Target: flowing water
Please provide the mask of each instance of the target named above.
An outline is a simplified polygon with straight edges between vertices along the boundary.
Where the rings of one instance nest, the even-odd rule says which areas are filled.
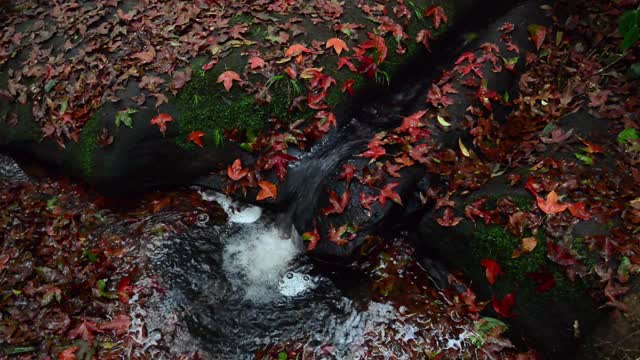
[[[135,286],[155,290],[147,297],[133,296],[130,303],[131,337],[142,346],[135,351],[167,359],[169,354],[197,353],[203,359],[225,359],[282,358],[285,353],[290,358],[313,359],[427,358],[440,354],[452,354],[448,358],[473,357],[473,321],[457,314],[449,299],[433,285],[426,271],[417,265],[411,247],[401,238],[386,242],[377,253],[349,267],[318,263],[306,256],[301,240],[293,229],[283,229],[276,217],[257,207],[239,204],[224,196],[210,191],[200,191],[200,197],[206,201],[218,203],[227,215],[228,222],[221,224],[204,212],[197,214],[195,223],[185,226],[171,209],[140,214],[127,222],[146,223],[140,242],[129,250],[145,267]],[[8,157],[0,156],[0,177],[14,181],[51,181],[46,179],[33,180]],[[106,223],[106,227],[127,228],[120,223]],[[158,225],[170,230],[156,232]]]

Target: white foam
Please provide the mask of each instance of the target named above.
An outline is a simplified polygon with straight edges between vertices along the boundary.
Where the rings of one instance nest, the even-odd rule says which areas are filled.
[[[227,239],[223,253],[223,267],[230,282],[245,291],[245,298],[258,302],[269,302],[278,292],[279,282],[286,273],[295,257],[302,251],[296,238],[295,231],[290,232],[295,235],[290,237],[284,235],[274,227],[257,223],[246,226],[233,236]]]
[[[260,219],[263,210],[260,207],[243,204],[241,204],[233,200],[229,197],[223,194],[212,191],[202,191],[201,189],[200,193],[203,199],[207,201],[215,201],[220,205],[228,216],[229,222],[238,223],[253,223]]]

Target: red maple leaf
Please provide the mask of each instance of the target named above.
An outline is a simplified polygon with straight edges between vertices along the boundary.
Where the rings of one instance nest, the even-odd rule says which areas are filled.
[[[160,114],[154,117],[150,122],[153,125],[158,125],[160,132],[164,135],[166,131],[167,127],[166,123],[174,121],[173,117],[168,114],[164,113],[160,113]]]
[[[495,260],[491,259],[482,259],[481,264],[485,269],[485,275],[490,285],[494,285],[498,276],[504,273],[499,264]]]
[[[343,94],[346,90],[352,97],[354,94],[353,87],[355,83],[355,80],[353,79],[347,79],[349,80],[345,80],[341,86],[341,91]]]
[[[233,85],[233,81],[241,81],[240,77],[236,72],[232,71],[226,71],[221,74],[220,75],[217,80],[217,83],[223,83],[224,87],[225,88],[228,93]]]
[[[344,164],[342,167],[343,170],[341,174],[340,174],[338,178],[339,180],[343,180],[344,179],[348,187],[351,181],[355,174],[356,169],[355,165],[351,164]]]
[[[392,200],[394,202],[402,206],[403,204],[400,195],[393,190],[400,184],[396,182],[392,182],[385,185],[380,191],[378,200],[383,207],[386,203],[386,199]]]
[[[572,215],[573,216],[579,219],[584,220],[586,221],[591,219],[591,215],[587,212],[585,202],[581,201],[576,203],[569,204],[567,208]]]
[[[204,147],[203,143],[201,138],[206,135],[204,132],[200,131],[192,131],[188,136],[188,141],[190,141],[194,143],[201,148]]]
[[[353,72],[357,72],[357,68],[355,66],[350,60],[348,57],[339,57],[338,62],[338,69],[340,69],[344,66],[347,66],[348,69]]]
[[[249,169],[242,169],[242,164],[240,159],[236,159],[231,166],[228,166],[227,171],[227,176],[233,180],[237,181],[241,179],[247,175],[249,171]]]
[[[286,176],[288,163],[291,161],[297,160],[297,158],[293,156],[283,152],[276,152],[268,157],[264,169],[269,170],[275,167],[277,177],[279,181],[283,181]]]
[[[265,61],[261,58],[256,56],[252,56],[248,61],[251,70],[252,69],[261,68],[265,66]]]
[[[350,198],[350,193],[347,189],[339,198],[335,190],[329,190],[329,199],[331,206],[321,209],[322,214],[326,216],[333,214],[342,214],[346,208],[349,204]]]
[[[441,226],[446,227],[453,227],[457,225],[461,222],[463,218],[461,217],[455,217],[454,214],[453,208],[449,207],[447,207],[444,211],[443,215],[441,218],[437,218],[436,220]]]
[[[441,90],[436,84],[432,84],[432,85],[427,95],[427,102],[436,107],[440,105],[446,107],[453,104],[454,102],[452,99],[443,94]]]
[[[351,227],[347,225],[343,225],[336,230],[332,224],[330,224],[329,231],[329,241],[330,241],[340,246],[344,246],[348,244],[348,242],[354,239],[357,235]],[[342,237],[346,235],[346,239]]]
[[[492,298],[492,306],[495,312],[501,316],[505,318],[511,318],[515,316],[512,309],[515,304],[515,297],[513,293],[508,293],[510,294],[505,295],[501,301],[496,298]]]
[[[72,340],[77,338],[81,338],[91,344],[93,343],[94,336],[94,332],[102,333],[102,329],[101,331],[94,322],[83,319],[82,323],[68,333],[68,338]]]
[[[410,152],[410,156],[415,160],[421,163],[426,164],[428,161],[428,157],[426,157],[426,154],[428,154],[430,150],[429,146],[425,144],[419,144],[411,149]]]
[[[419,111],[415,113],[404,118],[401,125],[397,130],[399,131],[397,132],[408,132],[411,128],[420,127],[424,126],[424,125],[421,121],[422,117],[426,114],[426,110],[422,111]]]
[[[364,192],[360,192],[359,197],[360,204],[362,207],[370,212],[372,211],[371,206],[371,205],[377,201],[378,201],[378,196],[368,195]]]
[[[425,9],[424,14],[425,17],[432,17],[433,15],[434,28],[437,29],[440,27],[441,23],[447,23],[448,19],[445,13],[443,8],[440,6],[430,6],[429,8]]]

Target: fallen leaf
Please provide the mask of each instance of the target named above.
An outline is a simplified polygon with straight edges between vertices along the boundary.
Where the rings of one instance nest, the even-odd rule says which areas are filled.
[[[528,26],[528,31],[530,35],[530,37],[534,44],[538,51],[544,42],[546,35],[546,29],[544,26],[533,24],[532,24]]]
[[[378,200],[383,207],[386,203],[386,199],[389,199],[398,204],[402,206],[403,204],[400,195],[395,192],[394,189],[401,184],[396,182],[392,182],[385,185],[380,191]]]
[[[551,191],[547,196],[546,200],[541,197],[537,196],[536,198],[538,206],[544,213],[548,214],[552,214],[561,213],[569,207],[569,204],[558,204],[558,196],[555,191]]]
[[[231,166],[228,166],[227,171],[227,176],[233,180],[237,181],[243,178],[248,174],[249,170],[250,169],[242,169],[242,164],[240,159],[236,159]]]
[[[264,180],[263,180],[258,183],[258,184],[261,189],[257,195],[256,200],[259,201],[271,198],[274,200],[278,199],[277,198],[277,189],[276,185],[268,181]]]
[[[490,285],[494,285],[498,276],[504,273],[501,268],[499,264],[494,260],[490,259],[482,259],[481,264],[485,269],[485,275]]]
[[[121,335],[128,332],[130,324],[130,318],[127,314],[122,314],[116,316],[110,321],[99,324],[98,327],[102,330],[111,330],[115,331],[117,335]]]
[[[534,250],[537,245],[537,241],[536,237],[530,237],[522,238],[521,243],[519,248],[514,250],[512,254],[511,258],[517,258],[526,253],[528,253]]]
[[[173,117],[168,114],[164,113],[160,113],[160,114],[156,116],[152,119],[150,123],[153,125],[158,125],[160,132],[164,135],[166,131],[168,122],[172,122],[174,120]]]
[[[437,218],[436,220],[441,226],[446,227],[453,227],[459,224],[463,219],[462,217],[454,217],[454,213],[453,208],[449,207],[447,207],[444,211],[443,215],[441,218]]]
[[[306,232],[302,235],[302,239],[305,241],[309,241],[309,243],[307,246],[307,251],[311,251],[315,249],[317,245],[321,238],[320,234],[317,228],[315,221],[314,222],[314,227],[313,231],[307,232]]]
[[[349,49],[344,41],[338,38],[332,38],[328,40],[327,39],[326,46],[324,47],[328,48],[333,47],[334,50],[339,56],[343,50],[345,51],[349,51]]]
[[[202,148],[204,147],[201,137],[205,136],[205,133],[201,131],[192,131],[188,136],[188,141],[190,141],[194,143],[198,146]]]
[[[441,23],[447,23],[448,19],[445,13],[443,8],[440,6],[431,6],[426,9],[425,8],[424,15],[426,17],[433,17],[434,28],[437,29],[440,27]]]
[[[67,348],[58,354],[58,360],[77,360],[77,358],[75,354],[79,349],[79,347],[77,346],[72,346]]]
[[[505,318],[511,318],[516,315],[512,312],[512,309],[515,304],[515,297],[513,293],[508,293],[510,294],[505,295],[501,301],[494,297],[492,300],[492,306],[495,312],[501,316]]]
[[[225,71],[218,77],[217,82],[217,83],[221,83],[222,82],[227,92],[229,92],[231,88],[233,85],[233,81],[241,81],[240,77],[236,72],[232,71]]]

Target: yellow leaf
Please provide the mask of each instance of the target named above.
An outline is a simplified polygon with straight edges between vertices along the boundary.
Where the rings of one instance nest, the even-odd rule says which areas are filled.
[[[437,118],[438,123],[444,127],[448,127],[452,125],[444,119],[441,115],[438,115]]]
[[[532,237],[523,238],[521,241],[520,248],[513,251],[511,258],[517,258],[526,253],[528,253],[534,250],[537,245],[537,240],[536,238],[532,236]]]
[[[458,141],[460,149],[462,153],[465,157],[469,157],[471,156],[469,151],[466,147],[462,142],[460,138],[459,137],[459,141]]]

